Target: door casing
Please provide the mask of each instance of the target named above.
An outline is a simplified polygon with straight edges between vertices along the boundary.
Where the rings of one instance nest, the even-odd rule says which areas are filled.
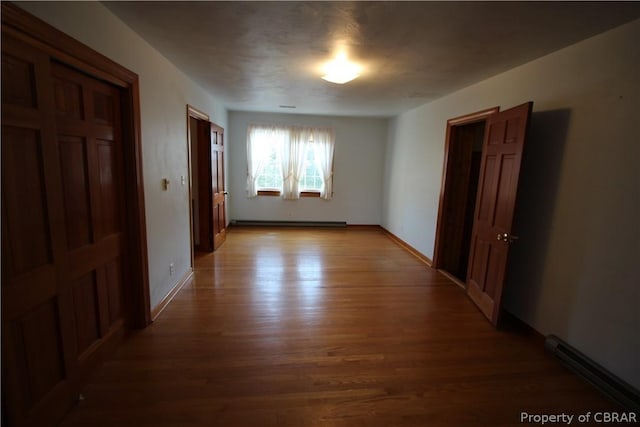
[[[214,217],[214,200],[224,198],[226,193],[223,188],[220,194],[215,194],[212,187],[214,154],[212,143],[213,136],[223,138],[224,132],[223,128],[211,122],[209,115],[187,104],[187,148],[189,159],[189,192],[191,267],[195,264],[195,251],[210,252],[216,249],[224,239],[226,224],[226,215],[222,215],[223,227],[217,226]],[[191,120],[196,120],[195,133],[191,126]],[[198,243],[196,244],[195,233],[198,232]],[[224,165],[222,165],[222,176],[224,176]],[[222,233],[215,233],[222,227]],[[192,153],[197,153],[195,158]]]
[[[191,105],[187,105],[187,142],[189,186],[189,200],[190,236],[191,266],[193,269],[194,263],[194,254],[195,250],[204,251],[208,249],[203,246],[207,243],[202,241],[202,231],[199,225],[200,215],[196,216],[196,212],[199,212],[201,202],[199,192],[201,183],[199,181],[199,167],[198,163],[199,159],[198,152],[200,143],[203,143],[201,128],[210,120],[209,115]],[[196,124],[194,133],[191,124],[194,119]],[[196,242],[195,233],[199,234],[198,244]],[[196,156],[192,155],[195,151]]]
[[[447,122],[443,168],[440,196],[434,248],[434,255],[432,263],[432,267],[440,270],[461,287],[465,287],[464,279],[461,280],[448,272],[445,260],[448,255],[449,248],[446,243],[447,238],[445,230],[447,217],[449,213],[447,207],[449,198],[452,196],[451,176],[461,171],[456,170],[456,163],[454,158],[457,140],[456,137],[456,130],[461,127],[474,124],[485,123],[489,116],[499,111],[499,107],[494,107],[450,119]],[[460,248],[469,252],[469,248]]]

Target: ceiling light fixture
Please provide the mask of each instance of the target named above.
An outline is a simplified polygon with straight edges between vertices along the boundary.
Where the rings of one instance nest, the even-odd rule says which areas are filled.
[[[345,52],[340,52],[334,60],[328,63],[323,68],[323,70],[326,74],[322,78],[327,81],[338,84],[343,84],[353,80],[359,76],[361,71],[361,66],[347,60]]]

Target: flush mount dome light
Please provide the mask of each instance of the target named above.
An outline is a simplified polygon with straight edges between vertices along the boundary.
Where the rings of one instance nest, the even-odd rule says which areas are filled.
[[[343,84],[355,79],[360,75],[361,67],[353,62],[348,61],[344,52],[340,52],[334,60],[326,64],[323,68],[323,70],[326,74],[322,78],[330,82],[338,84]]]

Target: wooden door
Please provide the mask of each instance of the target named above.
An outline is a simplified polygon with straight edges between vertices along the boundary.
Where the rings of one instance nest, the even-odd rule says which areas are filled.
[[[480,171],[480,176],[476,201],[467,279],[467,293],[489,320],[496,326],[500,315],[500,306],[509,250],[509,246],[515,238],[511,234],[511,230],[516,199],[521,160],[532,106],[531,102],[491,115],[487,121]]]
[[[221,246],[224,242],[226,238],[226,227],[225,202],[226,194],[224,176],[224,129],[212,123],[211,122],[210,127],[211,165],[212,212],[212,218],[214,250]]]
[[[226,228],[225,199],[226,195],[224,179],[224,129],[208,121],[198,120],[198,167],[199,227],[200,239],[199,250],[214,251],[226,240]]]
[[[33,425],[42,426],[55,425],[77,398],[80,387],[94,364],[121,337],[124,328],[123,285],[124,234],[120,114],[120,95],[118,89],[51,61],[49,55],[3,34],[2,47],[2,364],[3,420],[11,426]]]

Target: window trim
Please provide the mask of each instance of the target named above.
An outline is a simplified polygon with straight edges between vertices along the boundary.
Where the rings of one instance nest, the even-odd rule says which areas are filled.
[[[320,191],[318,190],[305,190],[300,192],[300,197],[315,197],[319,198],[320,196]]]
[[[257,195],[260,196],[275,196],[279,197],[281,195],[281,191],[279,190],[257,190]]]
[[[281,196],[281,191],[279,190],[258,190],[257,195],[260,196],[277,197]],[[320,191],[318,190],[305,190],[300,192],[300,197],[311,197],[311,198],[315,197],[319,198],[320,196]]]

